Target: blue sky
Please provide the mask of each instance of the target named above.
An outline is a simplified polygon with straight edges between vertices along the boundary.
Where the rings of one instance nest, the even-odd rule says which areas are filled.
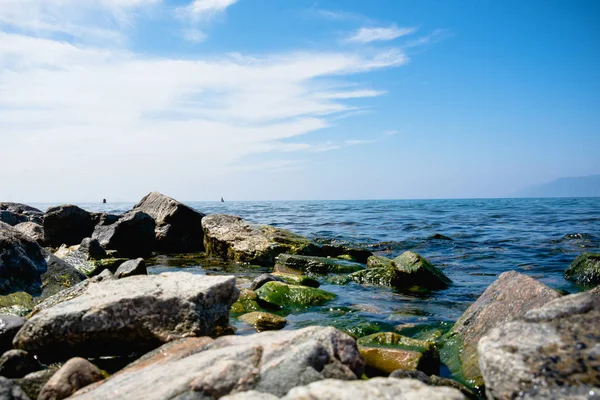
[[[600,50],[600,2],[543,0],[463,1],[417,0],[412,1],[162,0],[0,0],[0,168],[4,173],[0,199],[36,202],[113,200],[134,201],[153,189],[183,200],[339,199],[507,197],[527,186],[566,176],[600,174]]]

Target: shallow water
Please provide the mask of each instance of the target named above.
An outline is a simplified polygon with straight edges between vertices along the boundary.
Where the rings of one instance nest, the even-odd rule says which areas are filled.
[[[600,251],[600,198],[565,198],[561,199],[491,199],[445,200],[354,201],[226,202],[190,202],[186,203],[204,213],[224,213],[238,215],[250,221],[282,227],[315,239],[348,243],[368,247],[378,254],[394,257],[406,250],[418,252],[444,271],[455,283],[448,289],[429,293],[401,293],[387,288],[363,286],[353,283],[341,286],[322,283],[321,289],[335,293],[337,298],[325,306],[299,311],[287,316],[289,329],[316,324],[352,327],[356,335],[371,333],[374,326],[387,330],[399,326],[449,326],[503,271],[514,270],[533,276],[553,288],[574,292],[581,289],[563,279],[563,272],[572,260],[583,251]],[[235,273],[243,284],[267,269],[237,266],[206,260],[201,257],[174,258],[163,256],[152,261],[151,273],[182,270],[203,274]],[[79,204],[87,210],[119,213],[131,209],[132,203],[112,204]],[[435,233],[446,235],[454,240],[429,239]],[[232,320],[240,329],[240,333],[249,332]]]

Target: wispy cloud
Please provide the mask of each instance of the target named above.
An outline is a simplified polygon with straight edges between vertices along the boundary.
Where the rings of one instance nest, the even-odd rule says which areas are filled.
[[[453,35],[451,31],[444,29],[437,29],[429,34],[419,37],[418,37],[413,40],[408,41],[401,46],[404,48],[417,47],[421,46],[425,46],[439,42],[448,38]]]
[[[205,33],[198,29],[194,28],[193,28],[188,29],[183,31],[183,35],[184,39],[190,42],[195,43],[200,43],[206,40],[207,36]]]
[[[210,19],[223,12],[232,5],[238,2],[238,0],[195,0],[187,6],[178,8],[177,11],[180,15],[184,15],[196,21]]]
[[[386,130],[388,131],[384,131],[383,134],[385,136],[392,136],[398,134],[398,131],[396,130]]]
[[[387,27],[362,27],[348,38],[347,39],[349,42],[366,43],[377,41],[390,41],[413,33],[416,29],[412,27],[398,27],[394,25]]]

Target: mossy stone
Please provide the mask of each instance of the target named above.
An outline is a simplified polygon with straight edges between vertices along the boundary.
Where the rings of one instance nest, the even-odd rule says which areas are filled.
[[[257,304],[258,296],[255,291],[247,289],[242,289],[239,296],[238,300],[232,304],[230,311],[235,314],[241,314],[256,311],[262,310],[262,308]]]
[[[255,327],[258,332],[270,330],[279,330],[283,328],[287,323],[286,319],[277,315],[271,313],[261,312],[252,312],[245,314],[241,315],[238,319],[246,323]]]
[[[320,283],[315,279],[311,277],[303,275],[289,274],[279,272],[275,272],[270,274],[281,279],[286,283],[294,285],[306,286],[316,288],[320,287]]]
[[[399,275],[398,280],[405,280],[410,283],[423,287],[433,289],[445,288],[451,284],[452,282],[442,271],[435,267],[423,257],[416,253],[407,251],[402,254],[393,260]]]
[[[24,316],[30,313],[34,306],[35,301],[31,295],[25,292],[16,292],[4,296],[0,296],[0,313],[20,316]]]
[[[396,279],[396,271],[394,267],[387,266],[385,267],[374,267],[363,270],[350,274],[350,278],[356,282],[362,284],[367,284],[383,286],[394,286]]]
[[[348,273],[358,271],[366,268],[361,264],[335,258],[316,257],[290,254],[280,254],[276,260],[276,267],[280,266],[307,274],[313,273],[318,274],[341,273]]]
[[[374,255],[374,256],[369,257],[367,261],[367,268],[371,268],[388,267],[394,268],[395,266],[394,262],[391,259],[381,256]]]
[[[600,253],[591,253],[587,252],[580,255],[572,262],[564,273],[565,278],[583,286],[594,286],[600,284]]]
[[[307,307],[317,305],[321,305],[335,298],[334,294],[323,290],[304,286],[290,285],[281,282],[271,281],[259,288],[256,292],[260,300],[268,305],[281,308],[294,307]]]

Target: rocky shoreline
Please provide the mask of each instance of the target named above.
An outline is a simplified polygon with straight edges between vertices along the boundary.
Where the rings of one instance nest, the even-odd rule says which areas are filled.
[[[600,395],[600,254],[583,253],[565,270],[565,277],[585,289],[579,294],[561,294],[528,276],[512,271],[501,274],[449,330],[429,329],[405,337],[403,332],[361,332],[314,326],[301,329],[287,329],[286,315],[331,302],[337,295],[319,287],[324,283],[391,287],[395,290],[423,292],[443,290],[454,283],[443,272],[417,253],[407,251],[392,260],[361,248],[319,243],[278,227],[253,224],[231,215],[205,215],[169,197],[153,191],[123,215],[89,212],[73,205],[53,207],[44,212],[23,204],[0,203],[0,399],[128,398],[141,399],[343,399],[348,398],[515,399],[588,399]],[[178,253],[202,254],[237,266],[240,271],[258,266],[270,272],[255,277],[249,284],[233,276],[205,276],[182,272],[148,275],[146,262],[153,256]],[[232,318],[258,332],[250,335],[238,335],[230,324]],[[440,377],[441,366],[448,367],[453,379]]]

